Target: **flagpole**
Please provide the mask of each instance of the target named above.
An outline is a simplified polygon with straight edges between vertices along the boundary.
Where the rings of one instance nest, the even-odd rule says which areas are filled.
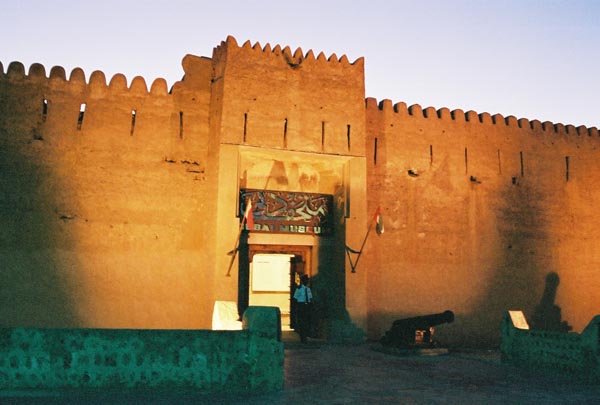
[[[362,252],[365,245],[373,224],[375,218],[372,219],[374,220],[370,221],[368,229],[364,238],[357,258],[353,265],[351,261],[351,265],[352,273],[354,273],[360,258],[362,256]]]
[[[251,201],[249,198],[246,203],[246,208],[242,220],[240,224],[235,242],[234,249],[228,253],[231,255],[231,258],[226,276],[230,278],[230,273],[238,251],[241,234],[245,224],[246,226],[248,216],[252,214],[250,213],[251,207]]]
[[[379,227],[379,222],[381,218],[380,207],[378,207],[376,211],[374,216],[370,222],[365,236],[362,243],[359,251],[354,251],[356,250],[350,249],[346,244],[346,251],[351,267],[352,273],[354,273],[360,258],[369,235],[374,222],[378,222],[377,226]],[[353,253],[359,253],[354,264],[350,255],[350,250]],[[381,229],[381,233],[383,233],[383,223]],[[378,234],[380,234],[380,231],[378,227]]]
[[[234,262],[236,257],[239,246],[239,242],[243,228],[246,223],[246,217],[244,217],[241,223],[238,231],[234,248],[230,253],[231,254],[231,258],[226,276],[230,278],[230,273]]]

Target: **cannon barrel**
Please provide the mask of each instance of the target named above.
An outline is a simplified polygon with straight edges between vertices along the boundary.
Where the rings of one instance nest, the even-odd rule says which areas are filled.
[[[407,346],[415,344],[416,331],[425,331],[426,340],[420,343],[430,343],[430,328],[442,324],[454,322],[454,313],[448,310],[440,313],[401,319],[394,321],[390,330],[381,338],[381,344],[389,346]]]
[[[454,313],[448,310],[441,313],[407,318],[394,321],[392,327],[410,327],[416,330],[428,329],[429,327],[433,327],[441,324],[453,322],[454,318]]]

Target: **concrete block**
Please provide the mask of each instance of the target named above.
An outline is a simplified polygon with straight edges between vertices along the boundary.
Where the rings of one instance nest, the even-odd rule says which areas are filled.
[[[243,329],[248,330],[260,336],[274,339],[281,342],[281,315],[278,307],[260,306],[252,306],[247,308],[243,315],[242,324]]]

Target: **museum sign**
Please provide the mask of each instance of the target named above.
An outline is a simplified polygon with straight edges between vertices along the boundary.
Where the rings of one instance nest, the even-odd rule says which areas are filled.
[[[247,202],[251,201],[251,210],[252,220],[247,222],[251,226],[245,225],[244,229],[255,232],[286,233],[297,233],[323,235],[332,233],[334,223],[332,214],[333,200],[333,195],[298,192],[243,189],[240,191],[239,208],[239,216],[243,217]]]

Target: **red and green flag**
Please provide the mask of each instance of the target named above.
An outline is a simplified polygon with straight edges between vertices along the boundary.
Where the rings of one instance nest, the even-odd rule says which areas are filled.
[[[376,224],[376,231],[378,235],[380,235],[384,233],[384,229],[383,216],[382,218],[380,207],[378,207],[375,213],[373,220]]]
[[[254,229],[254,220],[252,207],[252,203],[250,199],[247,200],[246,208],[244,213],[244,217],[246,224],[246,228],[250,231]]]

